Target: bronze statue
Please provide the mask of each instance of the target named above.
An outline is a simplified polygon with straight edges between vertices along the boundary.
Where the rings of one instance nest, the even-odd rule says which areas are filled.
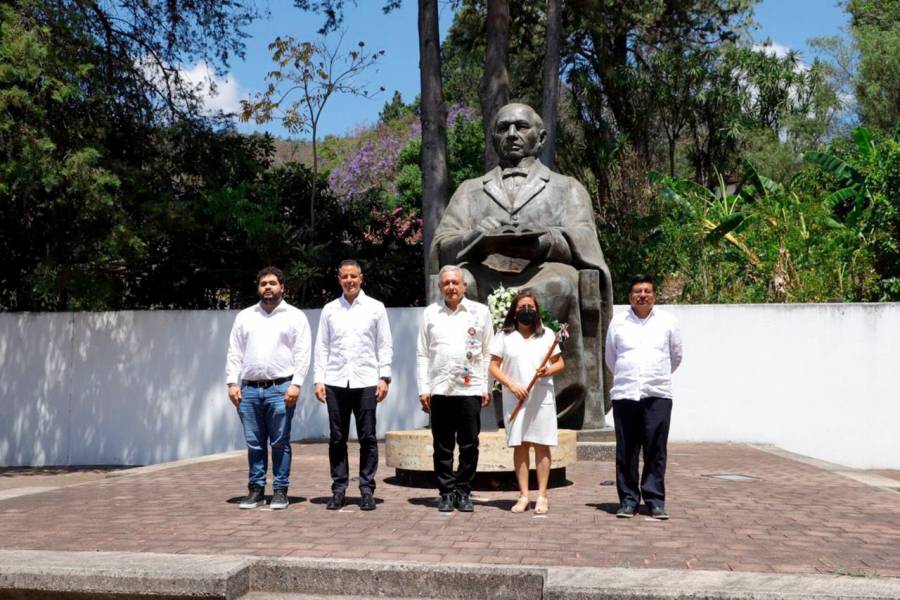
[[[563,352],[567,368],[556,380],[561,426],[590,428],[603,426],[607,404],[604,400],[605,377],[602,354],[606,329],[612,314],[612,290],[609,272],[598,239],[590,198],[584,187],[575,179],[551,171],[537,159],[546,135],[541,118],[530,106],[510,103],[498,110],[492,130],[492,140],[501,164],[480,178],[467,180],[455,191],[439,224],[430,249],[429,269],[433,275],[444,264],[460,265],[468,283],[467,295],[483,303],[498,286],[532,289],[556,320],[569,323],[571,338]]]

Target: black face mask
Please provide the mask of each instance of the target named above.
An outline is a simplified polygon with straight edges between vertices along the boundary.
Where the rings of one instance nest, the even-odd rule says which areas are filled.
[[[537,313],[535,310],[528,308],[520,310],[516,314],[516,321],[520,324],[526,326],[534,326],[537,321]]]

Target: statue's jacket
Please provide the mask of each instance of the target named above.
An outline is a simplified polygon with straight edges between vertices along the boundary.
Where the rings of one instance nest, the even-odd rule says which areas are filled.
[[[599,295],[603,304],[601,321],[606,324],[611,316],[612,301],[611,278],[599,242],[589,195],[583,186],[574,178],[554,172],[537,160],[532,165],[524,182],[518,189],[514,197],[506,191],[501,179],[501,168],[497,167],[481,177],[467,180],[461,184],[452,197],[436,230],[431,248],[429,265],[432,274],[443,264],[456,264],[457,253],[462,249],[464,236],[490,216],[503,223],[546,228],[550,236],[550,248],[544,262],[568,264],[577,270],[595,269],[601,272]]]

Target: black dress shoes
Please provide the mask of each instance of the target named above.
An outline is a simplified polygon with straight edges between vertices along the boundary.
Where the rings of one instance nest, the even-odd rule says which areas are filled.
[[[337,510],[341,509],[344,505],[345,497],[344,493],[339,492],[335,492],[329,500],[326,506],[327,510]]]
[[[438,510],[441,512],[453,512],[454,508],[454,496],[452,493],[440,494],[440,500],[438,506]]]
[[[376,509],[376,505],[375,500],[372,494],[367,493],[363,493],[361,501],[359,506],[361,511],[371,511]]]
[[[660,506],[655,506],[650,508],[650,516],[655,519],[662,520],[668,520],[669,516],[664,508]]]
[[[474,512],[474,506],[469,493],[457,492],[456,507],[460,512]]]

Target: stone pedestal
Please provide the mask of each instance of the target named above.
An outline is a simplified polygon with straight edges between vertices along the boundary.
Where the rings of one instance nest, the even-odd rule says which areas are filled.
[[[430,429],[419,429],[406,431],[386,432],[384,447],[387,466],[396,469],[395,483],[419,487],[436,487],[433,472],[433,452],[432,435]],[[479,437],[479,459],[475,485],[476,489],[488,490],[495,489],[516,489],[515,476],[513,469],[513,450],[507,447],[505,431],[501,429],[497,431],[482,431]],[[559,430],[558,446],[551,449],[551,466],[550,487],[566,486],[566,467],[577,462],[576,432],[572,430]],[[531,465],[531,478],[534,478],[534,458],[532,452]],[[536,482],[532,480],[532,486],[536,488]]]

